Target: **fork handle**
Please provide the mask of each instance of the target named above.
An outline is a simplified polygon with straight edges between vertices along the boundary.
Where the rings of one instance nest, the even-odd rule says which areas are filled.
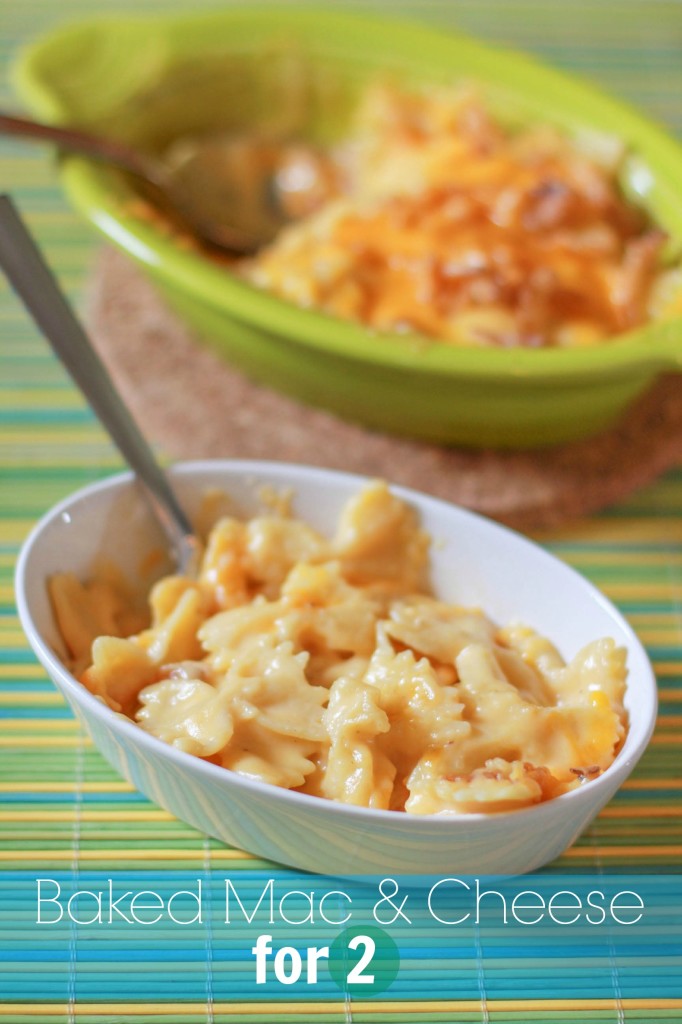
[[[9,196],[0,196],[0,266],[30,314],[81,391],[138,479],[156,517],[173,547],[181,571],[190,573],[198,551],[198,545],[190,524],[154,455],[116,389],[104,365],[89,340],[59,285]]]

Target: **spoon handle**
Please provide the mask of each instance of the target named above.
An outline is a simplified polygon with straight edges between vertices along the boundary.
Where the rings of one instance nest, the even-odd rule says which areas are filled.
[[[115,165],[136,175],[156,182],[159,177],[158,169],[152,160],[147,159],[126,145],[113,140],[101,138],[80,130],[50,125],[10,115],[0,111],[0,134],[6,134],[38,141],[52,143],[62,150],[73,152]]]
[[[158,520],[173,547],[181,572],[190,571],[196,558],[198,543],[166,477],[115,388],[104,365],[95,351],[66,298],[9,196],[0,196],[0,265],[14,289],[85,397],[123,456],[135,473]]]

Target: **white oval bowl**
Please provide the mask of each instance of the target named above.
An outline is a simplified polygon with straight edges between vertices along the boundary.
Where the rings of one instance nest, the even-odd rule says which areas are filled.
[[[103,755],[130,782],[153,801],[196,828],[230,844],[273,861],[316,872],[339,875],[398,873],[517,874],[539,868],[565,851],[624,782],[643,753],[654,728],[657,705],[656,682],[648,657],[633,631],[613,605],[581,575],[518,534],[477,515],[408,489],[393,488],[418,510],[423,525],[432,537],[432,578],[437,595],[449,601],[481,608],[500,624],[519,619],[551,639],[568,659],[589,641],[608,635],[628,650],[627,707],[630,720],[627,738],[613,765],[598,778],[559,798],[522,810],[493,815],[419,816],[343,805],[253,781],[170,747],[110,710],[86,690],[65,667],[60,657],[61,643],[49,603],[46,580],[54,572],[69,570],[86,577],[95,558],[106,554],[133,578],[147,553],[164,544],[130,473],[122,474],[74,493],[39,521],[22,548],[16,570],[16,596],[20,619],[33,650]],[[209,461],[180,464],[170,471],[184,508],[193,516],[207,488],[225,489],[246,516],[262,510],[261,487],[293,488],[293,512],[323,533],[331,534],[341,506],[367,482],[363,477],[282,463],[225,461]]]

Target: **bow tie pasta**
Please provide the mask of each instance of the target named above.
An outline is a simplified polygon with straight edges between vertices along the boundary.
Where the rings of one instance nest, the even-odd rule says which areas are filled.
[[[607,638],[592,642],[566,664],[550,642],[523,625],[497,626],[479,609],[455,606],[434,598],[428,587],[428,539],[411,507],[377,482],[346,504],[332,540],[286,514],[261,516],[246,522],[227,516],[211,530],[198,579],[169,576],[156,583],[149,597],[150,624],[140,629],[124,586],[115,576],[81,583],[68,573],[51,578],[50,591],[58,623],[84,685],[113,710],[131,717],[145,730],[177,748],[250,778],[344,803],[416,814],[500,812],[548,800],[590,780],[610,765],[625,738],[625,652]]]

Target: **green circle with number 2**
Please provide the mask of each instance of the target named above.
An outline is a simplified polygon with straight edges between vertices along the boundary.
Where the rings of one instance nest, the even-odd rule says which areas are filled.
[[[356,996],[369,995],[382,992],[389,988],[396,978],[400,967],[400,957],[398,947],[391,937],[382,929],[374,926],[355,926],[343,930],[336,938],[331,946],[328,964],[331,977],[339,988]]]

